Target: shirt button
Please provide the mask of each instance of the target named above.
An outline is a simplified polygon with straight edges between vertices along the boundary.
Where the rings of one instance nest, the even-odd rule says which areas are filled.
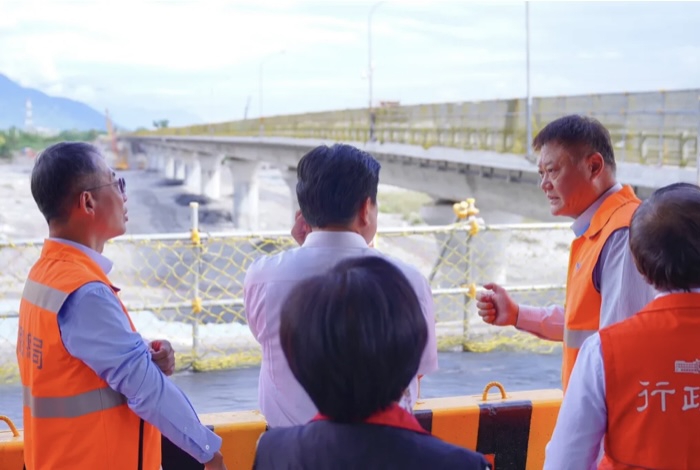
[[[205,449],[208,450],[210,449],[210,446],[209,445],[205,445]]]

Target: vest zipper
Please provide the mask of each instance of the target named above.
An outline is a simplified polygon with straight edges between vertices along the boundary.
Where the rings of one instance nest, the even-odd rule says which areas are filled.
[[[144,421],[142,418],[140,421],[139,432],[138,455],[138,470],[143,470],[143,443],[144,435],[143,437],[144,431]]]

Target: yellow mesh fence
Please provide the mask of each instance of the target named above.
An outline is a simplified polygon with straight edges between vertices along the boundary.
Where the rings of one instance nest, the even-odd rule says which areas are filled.
[[[130,311],[136,327],[146,339],[165,338],[172,342],[178,353],[178,369],[211,370],[251,365],[260,361],[260,348],[246,325],[242,294],[245,271],[256,258],[277,253],[296,245],[287,233],[234,234],[203,234],[195,233],[120,237],[105,246],[105,255],[116,262],[110,278],[121,290],[121,298]],[[563,302],[564,285],[571,233],[567,225],[560,224],[479,226],[471,219],[448,226],[405,228],[379,231],[376,241],[377,250],[416,266],[430,281],[434,293],[439,349],[446,350],[487,351],[496,348],[508,348],[547,351],[559,346],[513,329],[488,326],[477,317],[473,296],[483,283],[495,281],[508,288],[517,301],[540,305]],[[28,271],[39,255],[42,243],[37,241],[0,244],[0,262],[3,267],[0,277],[0,382],[17,380],[15,354],[19,301]]]

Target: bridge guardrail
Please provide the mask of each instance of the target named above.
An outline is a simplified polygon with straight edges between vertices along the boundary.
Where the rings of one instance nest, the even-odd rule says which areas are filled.
[[[178,369],[212,370],[255,364],[260,360],[260,350],[246,324],[242,298],[242,287],[246,270],[257,257],[291,248],[296,245],[287,232],[239,233],[199,233],[195,226],[191,233],[124,236],[112,241],[105,246],[105,255],[116,262],[110,278],[121,290],[121,297],[129,309],[136,327],[146,339],[168,338],[178,353]],[[484,324],[477,316],[473,298],[479,285],[494,280],[508,287],[517,301],[540,305],[563,302],[569,243],[573,236],[567,224],[535,224],[476,226],[472,223],[460,222],[451,225],[432,227],[407,227],[379,230],[376,242],[377,250],[416,266],[431,282],[435,304],[439,349],[485,351],[497,348],[509,348],[550,351],[558,347],[555,343],[542,341],[512,328],[499,328]],[[16,351],[19,300],[28,271],[40,254],[42,240],[0,242],[0,264],[5,267],[0,274],[0,383],[17,380]]]
[[[694,166],[698,148],[698,134],[700,126],[700,89],[635,93],[619,93],[541,98],[533,98],[532,126],[535,133],[552,120],[566,114],[577,113],[596,117],[610,130],[618,160],[661,165]],[[471,150],[486,150],[522,154],[526,151],[526,126],[525,103],[523,99],[388,107],[374,109],[376,137],[380,142],[419,145],[424,147],[441,146]],[[181,135],[258,136],[263,123],[266,136],[331,139],[337,141],[369,141],[369,111],[365,108],[271,117],[137,132],[140,135]]]

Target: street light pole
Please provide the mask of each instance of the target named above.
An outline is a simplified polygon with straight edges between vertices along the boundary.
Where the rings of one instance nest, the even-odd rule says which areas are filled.
[[[532,157],[532,150],[531,146],[532,136],[531,96],[530,95],[530,47],[529,18],[529,2],[525,1],[526,37],[526,147],[526,156],[528,159]]]
[[[265,63],[274,57],[285,53],[284,49],[268,56],[261,61],[259,67],[259,116],[260,114],[259,133],[260,137],[264,136],[264,126],[263,103],[263,68]]]
[[[263,109],[263,66],[265,61],[264,60],[260,62],[259,69],[259,135],[261,138],[264,134]]]
[[[379,1],[372,6],[368,14],[368,70],[367,74],[368,78],[369,88],[368,114],[369,120],[369,141],[372,142],[376,141],[375,134],[375,115],[373,111],[373,71],[372,48],[372,16],[374,12],[384,1]]]

